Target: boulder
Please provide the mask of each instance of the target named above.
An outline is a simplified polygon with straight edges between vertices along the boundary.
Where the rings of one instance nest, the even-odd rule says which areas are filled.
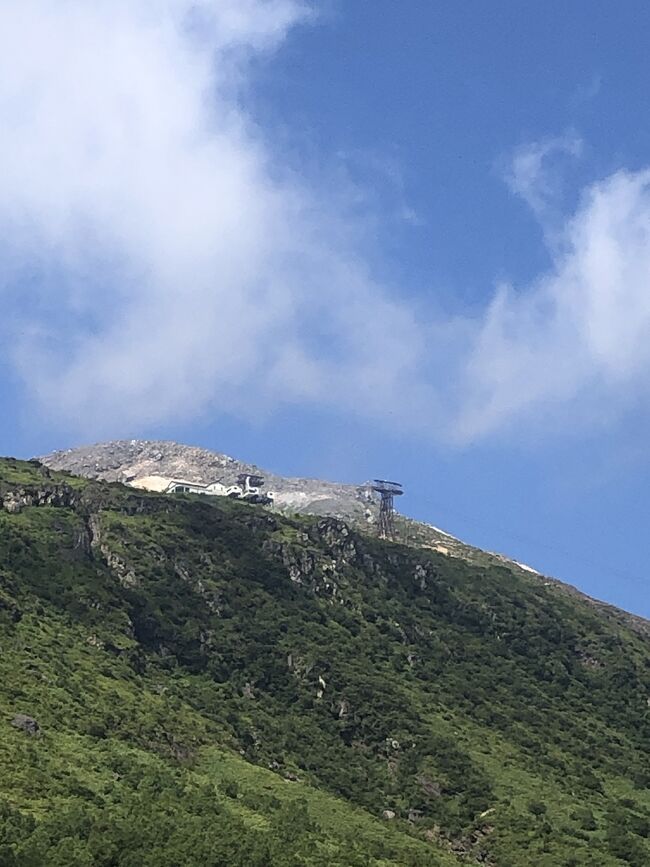
[[[30,736],[38,736],[40,733],[40,727],[37,721],[33,718],[24,714],[16,714],[11,722],[11,725],[23,731]]]

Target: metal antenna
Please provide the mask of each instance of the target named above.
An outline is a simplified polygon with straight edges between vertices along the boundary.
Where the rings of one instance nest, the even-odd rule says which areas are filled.
[[[379,515],[379,530],[380,538],[391,540],[395,540],[394,509],[394,496],[403,495],[402,484],[385,480],[375,479],[371,486],[372,490],[380,494],[381,500]]]

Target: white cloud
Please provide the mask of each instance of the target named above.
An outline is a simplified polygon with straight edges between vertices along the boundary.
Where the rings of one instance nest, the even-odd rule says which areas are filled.
[[[560,196],[561,181],[557,169],[557,161],[559,156],[579,157],[583,148],[582,140],[576,134],[568,133],[563,136],[526,144],[517,149],[505,174],[506,183],[514,193],[522,198],[540,219],[545,220],[554,209]]]
[[[246,412],[246,406],[272,406],[283,400],[311,400],[348,407],[360,402],[371,415],[382,400],[409,392],[424,343],[414,319],[373,285],[355,254],[345,250],[345,220],[327,216],[327,202],[316,202],[306,186],[273,158],[243,103],[249,61],[259,51],[270,51],[309,10],[297,0],[92,0],[27,0],[0,6],[0,222],[7,288],[21,286],[24,317],[5,320],[6,340],[27,383],[53,415],[100,432],[191,415],[212,404]],[[394,363],[375,362],[375,347],[392,344],[398,349]]]
[[[544,427],[558,420],[569,428],[589,422],[608,422],[620,415],[633,400],[647,399],[650,363],[650,170],[633,173],[622,171],[589,188],[579,208],[564,227],[552,270],[523,292],[504,285],[498,290],[480,327],[466,363],[462,389],[463,399],[457,430],[460,436],[470,440],[521,421]]]
[[[528,288],[501,287],[481,318],[430,323],[374,282],[354,241],[359,231],[340,210],[341,190],[317,194],[275,156],[245,106],[251,59],[272,51],[311,10],[297,0],[23,0],[0,4],[0,256],[4,297],[3,348],[50,417],[83,435],[123,433],[213,409],[240,412],[271,410],[283,402],[307,402],[376,418],[388,411],[394,429],[467,442],[516,425],[538,425],[551,417],[615,416],[634,395],[645,394],[650,364],[650,183],[648,174],[620,172],[589,189],[574,216],[549,232],[555,188],[548,174],[549,160],[559,153],[578,154],[579,142],[570,136],[518,151],[508,181],[542,219],[554,266]]]

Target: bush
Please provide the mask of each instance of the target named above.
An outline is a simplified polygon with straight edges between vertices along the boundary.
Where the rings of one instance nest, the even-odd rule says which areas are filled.
[[[587,831],[595,831],[597,828],[597,824],[594,816],[592,812],[589,808],[575,808],[570,815],[572,819],[577,822],[581,829]]]
[[[219,785],[219,791],[227,797],[231,799],[237,799],[239,796],[239,787],[238,783],[234,780],[224,780]]]

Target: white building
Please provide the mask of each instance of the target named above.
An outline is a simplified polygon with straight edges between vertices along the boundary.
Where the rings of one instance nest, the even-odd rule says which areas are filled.
[[[206,485],[186,480],[154,475],[133,479],[127,482],[131,487],[168,494],[185,493],[213,496],[223,496],[235,499],[241,499],[252,503],[269,504],[273,503],[273,493],[262,493],[261,488],[263,481],[260,477],[242,474],[239,484],[228,486],[216,481]]]

